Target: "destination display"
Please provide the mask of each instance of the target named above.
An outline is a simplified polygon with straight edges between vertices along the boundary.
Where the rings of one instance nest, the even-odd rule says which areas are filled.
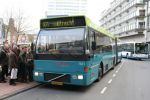
[[[73,17],[65,17],[57,18],[43,19],[40,21],[40,28],[42,29],[55,28],[66,27],[70,27],[85,26],[86,25],[85,18],[84,16],[77,16]]]

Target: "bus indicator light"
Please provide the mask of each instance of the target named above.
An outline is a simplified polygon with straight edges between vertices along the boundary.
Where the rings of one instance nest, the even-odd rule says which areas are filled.
[[[89,70],[88,66],[87,68],[86,66],[84,69],[84,72],[88,72]]]

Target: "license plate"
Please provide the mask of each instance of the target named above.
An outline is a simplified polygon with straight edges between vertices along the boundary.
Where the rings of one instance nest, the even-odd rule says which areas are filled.
[[[63,82],[59,82],[53,81],[50,83],[53,85],[63,85]]]

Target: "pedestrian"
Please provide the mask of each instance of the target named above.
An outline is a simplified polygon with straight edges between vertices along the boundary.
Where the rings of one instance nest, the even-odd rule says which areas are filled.
[[[17,84],[15,82],[17,78],[18,67],[17,69],[18,65],[18,57],[17,50],[17,46],[14,45],[12,48],[12,50],[10,50],[9,59],[9,66],[11,71],[10,72],[10,76],[11,74],[9,84],[12,85],[16,86],[15,85]]]
[[[1,68],[0,77],[0,83],[5,83],[6,82],[6,78],[8,75],[8,57],[9,49],[9,45],[5,43],[4,46],[0,52],[0,64]]]
[[[20,51],[19,60],[20,70],[20,74],[21,82],[27,82],[27,59],[26,55],[27,57],[26,52],[26,47],[23,47],[21,53]]]
[[[32,52],[30,48],[28,48],[27,57],[27,63],[28,75],[28,79],[31,83],[33,80],[33,56]]]
[[[21,76],[22,74],[21,69],[21,65],[20,61],[21,63],[20,58],[20,54],[21,50],[22,50],[20,46],[19,45],[17,50],[18,52],[18,68],[17,81],[20,82],[21,80]]]

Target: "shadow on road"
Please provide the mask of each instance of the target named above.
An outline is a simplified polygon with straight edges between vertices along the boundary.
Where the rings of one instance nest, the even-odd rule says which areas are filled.
[[[42,85],[38,88],[47,89],[53,90],[66,91],[79,92],[87,92],[87,91],[91,89],[89,88],[91,88],[95,85],[93,84],[92,84],[88,86],[83,86],[69,85],[58,86],[60,85],[56,86],[58,85],[44,84]]]

